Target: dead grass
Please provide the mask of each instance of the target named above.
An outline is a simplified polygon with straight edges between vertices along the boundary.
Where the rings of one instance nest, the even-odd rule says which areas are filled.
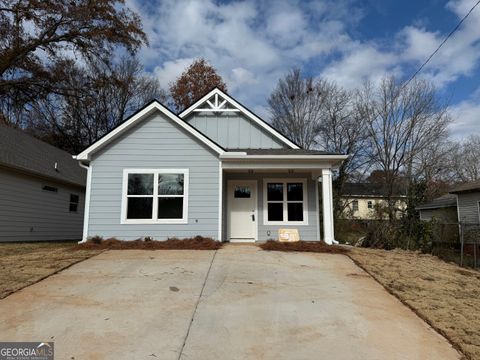
[[[373,276],[390,292],[396,296],[452,342],[469,359],[480,359],[480,272],[461,268],[455,264],[447,263],[433,256],[409,251],[397,250],[388,251],[373,249],[353,248],[348,255],[358,264]]]
[[[77,244],[70,242],[50,242],[48,243],[4,243],[0,244],[0,299],[24,287],[34,283],[73,264],[86,259],[99,253],[99,251],[95,250],[72,252],[71,249]]]
[[[328,245],[321,241],[309,242],[305,241],[289,242],[281,242],[273,240],[268,240],[268,241],[259,245],[263,250],[273,251],[300,252],[332,253],[340,254],[344,254],[348,252],[348,249],[344,247],[333,245]]]
[[[182,239],[172,238],[165,241],[158,241],[152,240],[148,241],[142,240],[126,241],[118,240],[113,238],[104,240],[100,239],[92,239],[83,244],[79,244],[74,248],[77,250],[101,250],[105,249],[116,250],[127,250],[131,249],[148,250],[216,250],[222,247],[222,243],[212,239],[198,236],[197,237]]]

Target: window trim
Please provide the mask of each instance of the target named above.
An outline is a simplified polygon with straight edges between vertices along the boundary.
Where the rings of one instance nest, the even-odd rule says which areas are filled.
[[[160,169],[142,169],[131,168],[127,169],[123,169],[122,192],[121,219],[121,224],[188,224],[189,190],[189,169],[164,168]],[[153,190],[152,219],[127,219],[128,179],[128,174],[153,174],[154,181],[153,186]],[[158,174],[184,174],[183,211],[182,218],[178,219],[157,219],[158,213],[158,197],[182,197],[181,195],[169,196],[158,194]],[[151,197],[146,195],[143,197]]]
[[[279,225],[283,226],[292,225],[301,225],[303,226],[308,225],[308,204],[307,189],[308,183],[306,178],[265,178],[263,185],[263,221],[264,225]],[[283,204],[283,221],[268,221],[268,210],[267,187],[268,183],[283,183],[284,197],[282,202]],[[302,203],[303,207],[303,221],[288,221],[288,211],[287,188],[287,183],[302,183],[303,189],[303,199]],[[290,201],[293,202],[300,203],[300,201]],[[279,200],[274,202],[280,202]]]
[[[353,199],[355,200],[352,200],[352,212],[354,213],[359,212],[359,201],[357,199]]]
[[[372,210],[374,207],[373,201],[372,200],[368,200],[367,203],[367,208],[370,210]]]
[[[78,209],[80,202],[80,198],[79,194],[71,193],[70,192],[69,211],[71,213],[78,213]],[[72,203],[76,205],[76,210],[74,211],[71,210],[70,211]],[[72,195],[77,196],[77,202],[72,202]]]

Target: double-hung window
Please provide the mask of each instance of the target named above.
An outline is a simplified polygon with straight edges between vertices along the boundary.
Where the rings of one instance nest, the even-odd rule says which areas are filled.
[[[279,180],[269,179],[264,182],[264,223],[271,225],[308,225],[307,210],[307,198],[306,194],[307,190],[306,179]]]
[[[188,185],[189,173],[188,169],[125,169],[123,177],[122,218],[122,223],[134,223],[138,224],[157,223],[163,224],[188,223]]]

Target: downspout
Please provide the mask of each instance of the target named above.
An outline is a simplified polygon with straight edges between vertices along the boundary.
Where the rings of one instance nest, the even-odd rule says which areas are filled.
[[[86,242],[88,237],[89,217],[90,196],[91,186],[91,167],[79,161],[79,166],[87,170],[87,178],[84,205],[84,213],[83,230],[82,239],[80,243]]]

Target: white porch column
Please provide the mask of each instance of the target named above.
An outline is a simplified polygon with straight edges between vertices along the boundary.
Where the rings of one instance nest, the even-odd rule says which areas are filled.
[[[322,192],[323,214],[323,219],[324,241],[328,244],[332,244],[335,242],[334,237],[333,204],[332,179],[332,173],[331,169],[322,169]]]

